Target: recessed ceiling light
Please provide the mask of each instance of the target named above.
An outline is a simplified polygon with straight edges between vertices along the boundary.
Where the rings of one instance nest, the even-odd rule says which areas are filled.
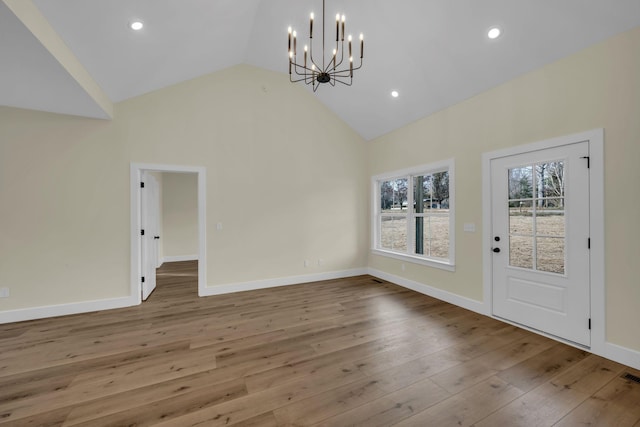
[[[144,25],[142,21],[137,20],[130,22],[130,28],[136,31],[138,31],[142,29]]]
[[[501,34],[501,29],[497,27],[494,27],[490,28],[487,34],[487,35],[490,39],[494,39],[498,38]]]
[[[395,91],[395,90],[391,92],[391,96],[395,98],[397,98],[399,95],[398,91]]]

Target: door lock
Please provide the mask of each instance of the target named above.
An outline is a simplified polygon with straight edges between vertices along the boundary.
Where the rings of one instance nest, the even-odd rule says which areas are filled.
[[[501,249],[500,251],[500,248],[494,248],[491,250],[495,253],[500,253]]]

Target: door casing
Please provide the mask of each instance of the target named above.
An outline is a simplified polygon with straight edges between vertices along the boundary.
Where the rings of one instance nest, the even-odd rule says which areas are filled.
[[[492,215],[491,160],[503,157],[567,145],[572,143],[589,141],[590,164],[589,185],[590,190],[589,215],[590,219],[591,259],[589,273],[591,284],[590,292],[591,330],[591,344],[589,348],[593,353],[602,354],[606,352],[605,297],[605,274],[604,207],[604,129],[596,129],[589,131],[545,140],[486,153],[482,154],[483,176],[483,234],[482,239],[483,261],[483,300],[485,308],[485,314],[492,317],[492,285],[493,281],[492,266]],[[516,325],[576,347],[576,344],[545,333],[525,327],[521,325]]]
[[[141,190],[140,185],[143,171],[160,172],[197,173],[198,225],[198,296],[205,295],[207,270],[206,272],[206,168],[194,166],[167,165],[157,164],[130,163],[130,237],[131,257],[130,296],[137,298],[137,304],[142,303],[142,286],[141,279],[143,275],[142,260],[142,249],[140,236],[141,224]]]

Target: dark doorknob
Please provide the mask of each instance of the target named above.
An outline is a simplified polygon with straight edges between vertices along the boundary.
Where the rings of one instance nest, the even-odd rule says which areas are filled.
[[[494,253],[499,253],[501,251],[500,248],[494,248],[492,249]]]
[[[160,236],[154,236],[154,239],[160,239]]]

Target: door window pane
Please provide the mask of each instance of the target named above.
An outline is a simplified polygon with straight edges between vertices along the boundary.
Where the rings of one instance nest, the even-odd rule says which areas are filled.
[[[511,266],[516,267],[532,269],[533,267],[533,237],[515,236],[510,236],[509,243],[509,262]]]
[[[533,197],[533,166],[525,166],[509,169],[508,177],[509,187],[509,200],[518,199],[527,199]]]
[[[536,198],[564,197],[564,161],[560,160],[551,162],[537,164],[535,167],[536,171],[536,187],[537,191]]]
[[[522,212],[516,209],[510,209],[509,223],[510,234],[533,236],[533,216],[531,211]]]
[[[564,274],[565,269],[564,238],[559,238],[537,237],[537,270],[541,271]]]
[[[536,216],[536,236],[546,236],[565,237],[565,220],[564,211],[550,211],[548,212],[538,212]]]

